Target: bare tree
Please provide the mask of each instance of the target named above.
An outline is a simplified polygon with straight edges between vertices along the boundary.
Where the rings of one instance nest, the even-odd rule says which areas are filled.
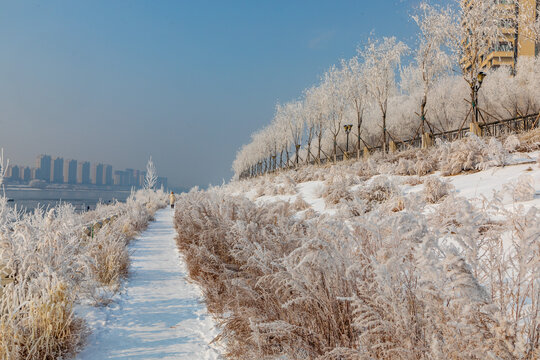
[[[146,168],[147,170],[145,179],[144,184],[144,188],[147,189],[154,189],[157,183],[157,175],[155,166],[152,160],[152,158],[150,155]]]

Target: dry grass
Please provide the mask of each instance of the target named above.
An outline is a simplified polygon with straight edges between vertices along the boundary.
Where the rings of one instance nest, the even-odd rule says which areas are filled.
[[[129,198],[126,203],[98,206],[95,211],[77,215],[69,204],[52,209],[46,213],[39,210],[32,214],[21,216],[6,206],[5,199],[0,199],[0,262],[14,280],[2,289],[0,307],[0,359],[56,359],[72,357],[80,347],[87,331],[83,320],[75,316],[73,309],[76,302],[86,297],[93,299],[98,292],[102,294],[96,305],[107,304],[103,289],[117,288],[122,278],[126,276],[129,263],[127,245],[131,236],[145,227],[156,209],[166,204],[166,195],[159,192],[155,195],[142,191]],[[96,223],[99,219],[104,226],[95,228],[93,239],[83,233],[89,223]]]
[[[449,184],[435,177],[411,177],[404,180],[412,185],[424,183],[424,192],[403,195],[392,176],[379,175],[364,183],[359,175],[358,162],[326,169],[311,167],[317,173],[309,179],[324,179],[326,185],[319,189],[328,205],[337,205],[335,215],[321,215],[310,209],[298,214],[306,204],[298,197],[301,206],[279,201],[256,204],[244,197],[227,195],[235,183],[205,192],[194,191],[179,198],[175,218],[178,246],[186,261],[190,277],[202,287],[208,309],[222,326],[218,340],[226,347],[225,357],[233,359],[429,359],[478,360],[487,358],[508,359],[535,359],[538,355],[539,339],[538,332],[540,301],[540,291],[537,286],[540,213],[517,208],[510,210],[496,197],[478,206],[456,195]],[[505,153],[500,143],[490,143],[490,149],[481,149],[480,142],[473,138],[473,144],[461,143],[459,151],[472,156],[455,159],[463,172],[463,160],[474,168],[494,165]],[[390,172],[400,161],[413,161],[404,157],[388,160],[382,157],[377,161],[363,162],[362,169],[381,169],[380,160]],[[435,159],[451,149],[448,144],[444,149],[426,150],[416,160]],[[518,192],[530,195],[530,182],[523,181]]]
[[[530,131],[518,134],[518,138],[521,145],[516,149],[519,151],[528,152],[533,151],[540,150],[540,128],[537,128]]]

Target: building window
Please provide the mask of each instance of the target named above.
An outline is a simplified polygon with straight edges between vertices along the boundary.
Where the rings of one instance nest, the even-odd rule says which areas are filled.
[[[496,51],[507,52],[513,51],[513,44],[508,42],[500,42],[493,45],[492,51]]]

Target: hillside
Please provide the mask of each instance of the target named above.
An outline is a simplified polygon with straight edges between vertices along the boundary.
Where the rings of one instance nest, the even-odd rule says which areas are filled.
[[[230,358],[345,359],[531,359],[539,357],[540,249],[540,158],[540,131],[517,136],[509,136],[503,141],[472,136],[453,143],[441,143],[427,150],[412,150],[394,154],[376,154],[367,160],[351,161],[323,167],[309,166],[230,183],[223,186],[181,195],[175,216],[178,245],[186,260],[190,277],[202,287],[208,309],[222,324],[220,340]]]

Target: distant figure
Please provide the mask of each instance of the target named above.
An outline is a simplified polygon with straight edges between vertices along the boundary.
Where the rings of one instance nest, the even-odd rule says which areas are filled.
[[[174,207],[175,200],[175,196],[173,191],[171,191],[171,193],[169,197],[170,199],[170,206],[172,210]]]

